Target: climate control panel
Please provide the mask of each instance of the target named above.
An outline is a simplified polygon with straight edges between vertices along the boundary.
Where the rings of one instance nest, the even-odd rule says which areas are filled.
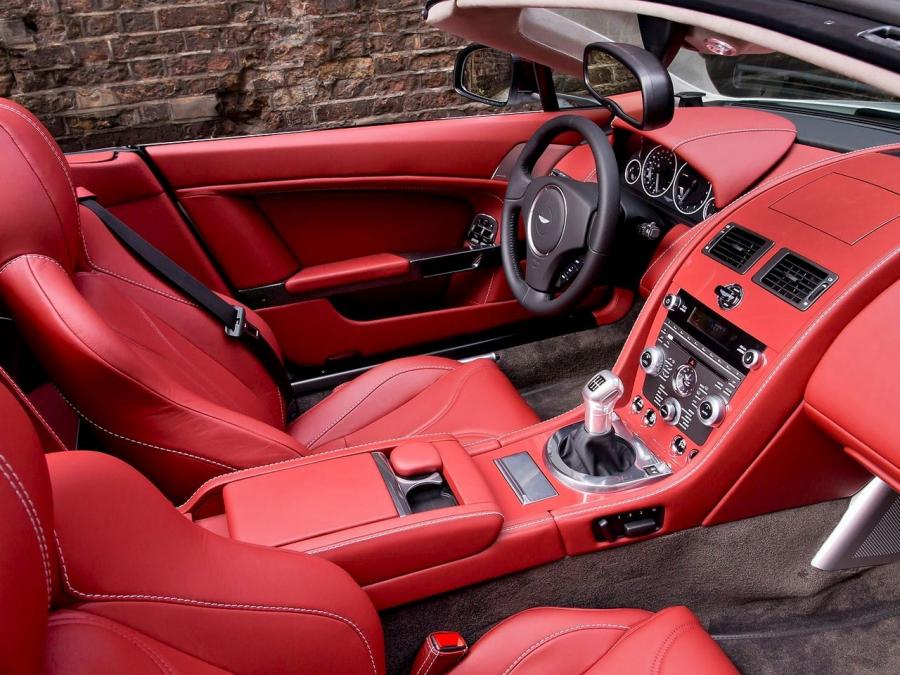
[[[640,365],[646,376],[643,389],[643,398],[656,409],[660,421],[673,427],[676,437],[686,436],[697,445],[703,444],[713,429],[724,421],[728,413],[728,406],[735,392],[749,371],[760,366],[764,360],[765,345],[732,324],[682,290],[676,295],[667,296],[664,304],[667,314],[655,344],[648,345],[640,357]],[[678,446],[682,452],[684,443]]]

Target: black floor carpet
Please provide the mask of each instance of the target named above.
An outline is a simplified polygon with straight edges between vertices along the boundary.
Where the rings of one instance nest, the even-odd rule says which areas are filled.
[[[900,612],[900,569],[897,565],[839,572],[823,572],[808,565],[811,558],[842,515],[847,503],[841,500],[708,528],[696,528],[635,545],[575,557],[383,613],[390,673],[404,673],[423,637],[433,630],[459,630],[471,643],[498,621],[524,609],[537,606],[603,607],[637,607],[653,610],[682,603],[694,610],[712,633],[726,637],[720,642],[744,673],[851,672],[900,672],[900,654],[894,640],[879,644],[896,625],[896,617],[863,625],[858,622],[894,614],[895,607]],[[785,628],[808,628],[809,635],[784,634]],[[868,663],[882,670],[867,671]]]
[[[611,368],[619,354],[642,304],[638,302],[624,318],[614,324],[538,341],[499,351],[499,365],[529,404],[542,419],[548,419],[581,404],[581,390],[591,375],[604,368]]]

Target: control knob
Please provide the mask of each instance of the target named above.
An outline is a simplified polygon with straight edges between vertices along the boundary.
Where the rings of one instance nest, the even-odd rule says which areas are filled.
[[[720,395],[712,394],[703,398],[700,402],[697,409],[698,415],[701,423],[709,427],[719,426],[725,417],[726,405],[725,401]]]
[[[659,414],[666,423],[673,426],[677,424],[681,415],[681,405],[677,400],[671,397],[667,397],[662,403],[659,408]]]
[[[683,304],[682,300],[678,295],[674,294],[667,294],[663,301],[663,305],[666,309],[671,311],[679,308]]]
[[[659,347],[654,345],[646,348],[640,355],[640,365],[643,371],[649,375],[655,375],[659,373],[665,360],[665,352]]]
[[[742,364],[750,370],[754,370],[760,367],[763,362],[763,356],[760,351],[753,349],[747,349],[742,356]]]

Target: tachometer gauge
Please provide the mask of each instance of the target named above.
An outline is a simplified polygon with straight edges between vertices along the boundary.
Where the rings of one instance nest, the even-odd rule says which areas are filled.
[[[662,146],[656,145],[648,154],[644,160],[641,175],[641,183],[644,191],[648,196],[655,197],[661,196],[667,192],[671,186],[676,172],[677,164],[676,155]]]
[[[640,159],[636,157],[630,160],[626,165],[624,171],[624,177],[627,184],[634,185],[641,177],[642,168]]]
[[[678,170],[674,178],[673,199],[676,207],[681,214],[690,215],[696,213],[702,209],[710,197],[711,184],[685,162]]]
[[[704,220],[708,218],[716,212],[717,208],[714,200],[711,196],[704,205],[702,213],[702,217]]]

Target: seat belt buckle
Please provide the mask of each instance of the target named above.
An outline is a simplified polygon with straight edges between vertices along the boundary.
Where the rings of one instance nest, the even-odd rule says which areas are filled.
[[[414,661],[410,673],[418,675],[442,675],[448,672],[462,660],[468,651],[468,646],[462,635],[455,631],[441,631],[432,633],[427,636]]]
[[[235,317],[232,325],[226,325],[224,329],[226,334],[231,337],[239,337],[245,333],[256,339],[259,338],[259,330],[254,326],[246,322],[245,317],[246,312],[244,307],[235,305]]]

